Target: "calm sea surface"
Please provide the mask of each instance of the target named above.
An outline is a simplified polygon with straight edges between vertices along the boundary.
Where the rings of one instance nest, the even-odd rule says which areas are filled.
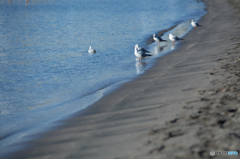
[[[8,145],[21,140],[21,138],[29,134],[37,127],[44,127],[49,123],[86,107],[102,97],[105,89],[113,85],[132,78],[142,73],[151,66],[151,59],[158,57],[157,55],[143,61],[145,63],[140,65],[133,53],[135,44],[146,45],[146,39],[161,30],[180,23],[186,22],[190,26],[184,33],[191,29],[189,22],[190,19],[199,19],[205,12],[203,3],[195,0],[153,0],[149,1],[143,0],[66,0],[30,1],[27,5],[25,1],[21,0],[3,1],[0,1],[0,140],[0,150]],[[89,54],[87,51],[90,45],[97,50],[96,54]]]

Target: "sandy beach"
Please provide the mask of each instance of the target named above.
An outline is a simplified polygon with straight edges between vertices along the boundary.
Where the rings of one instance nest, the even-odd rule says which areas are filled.
[[[18,144],[26,146],[23,150],[15,152],[4,158],[11,159],[131,159],[162,159],[169,158],[184,159],[211,158],[210,153],[211,150],[220,151],[236,151],[240,152],[240,113],[239,109],[240,103],[240,88],[239,84],[240,80],[240,54],[239,50],[240,44],[240,32],[239,13],[237,9],[233,9],[233,5],[236,1],[218,0],[206,0],[207,9],[207,14],[202,17],[199,22],[202,26],[192,31],[185,36],[183,42],[179,43],[180,47],[169,54],[157,60],[155,66],[139,77],[130,82],[126,83],[115,91],[106,95],[96,103],[64,120],[57,122],[62,125],[51,131],[34,135],[37,139]],[[215,158],[239,158],[239,156],[215,155]]]

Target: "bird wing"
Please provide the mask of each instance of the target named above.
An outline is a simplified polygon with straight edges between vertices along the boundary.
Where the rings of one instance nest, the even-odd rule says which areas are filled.
[[[139,47],[139,50],[144,53],[146,52],[150,53],[151,52],[141,47]]]
[[[185,40],[181,38],[180,38],[176,36],[176,40]]]
[[[197,26],[202,26],[198,23],[196,23]]]
[[[178,37],[173,35],[172,34],[172,38],[175,40],[178,40]]]

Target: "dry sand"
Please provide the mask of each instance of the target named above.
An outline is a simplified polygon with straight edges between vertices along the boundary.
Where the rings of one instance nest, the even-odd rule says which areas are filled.
[[[236,151],[240,152],[240,84],[240,32],[239,13],[225,0],[207,0],[207,14],[198,22],[203,26],[191,31],[188,35],[184,37],[185,41],[180,44],[180,48],[165,56],[159,59],[154,67],[150,69],[144,74],[133,81],[125,84],[114,92],[107,95],[91,106],[68,119],[58,123],[64,124],[55,130],[41,134],[35,135],[39,138],[23,144],[29,146],[21,151],[13,153],[6,158],[33,159],[108,159],[143,159],[176,158],[180,159],[205,158],[210,158],[209,154],[210,150],[221,151]],[[215,158],[239,158],[239,156],[215,156]]]

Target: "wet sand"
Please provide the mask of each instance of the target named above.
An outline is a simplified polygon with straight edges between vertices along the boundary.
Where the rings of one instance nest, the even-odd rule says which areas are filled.
[[[44,159],[66,158],[77,159],[143,159],[176,158],[180,159],[205,158],[210,158],[209,154],[210,150],[221,151],[240,151],[240,114],[239,110],[240,102],[240,54],[239,50],[240,46],[240,32],[239,13],[231,6],[227,0],[212,0],[207,2],[207,14],[200,19],[199,23],[203,26],[192,31],[184,37],[185,41],[176,45],[182,45],[176,50],[158,60],[155,66],[133,81],[126,83],[120,88],[104,97],[86,109],[75,114],[71,118],[58,122],[64,124],[57,129],[41,134],[37,134],[38,139],[27,142],[22,144],[29,146],[23,150],[13,153],[5,158]],[[218,156],[216,158],[236,158],[240,156]]]

